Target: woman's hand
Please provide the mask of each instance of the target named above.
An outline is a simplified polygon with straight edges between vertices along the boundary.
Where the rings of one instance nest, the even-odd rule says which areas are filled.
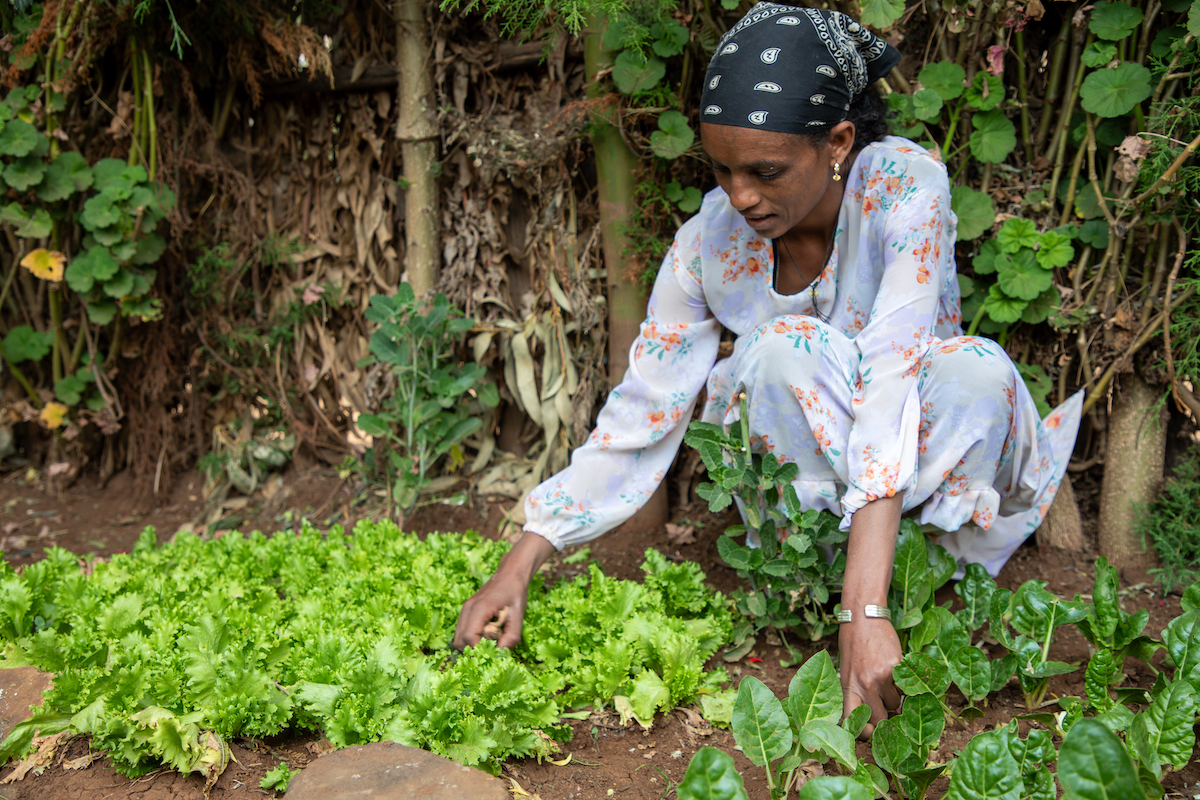
[[[842,608],[851,611],[853,621],[842,625],[839,632],[839,655],[844,715],[865,703],[871,707],[871,719],[861,736],[870,737],[876,724],[899,706],[899,696],[893,682],[892,669],[903,658],[899,638],[890,620],[865,616],[865,604],[886,606],[902,506],[902,497],[876,499],[856,511],[851,521],[841,603]]]
[[[458,619],[453,644],[459,650],[476,645],[484,635],[486,626],[494,619],[500,619],[503,630],[497,641],[498,647],[511,648],[520,642],[523,619],[528,599],[528,586],[533,575],[555,548],[546,538],[527,532],[515,546],[502,559],[495,573],[464,605]]]
[[[900,697],[893,681],[893,667],[902,660],[902,651],[897,633],[889,620],[877,618],[862,617],[856,613],[854,621],[841,626],[839,632],[839,654],[844,716],[848,716],[858,706],[865,704],[871,708],[871,718],[859,738],[867,738],[872,735],[875,725],[899,707]]]

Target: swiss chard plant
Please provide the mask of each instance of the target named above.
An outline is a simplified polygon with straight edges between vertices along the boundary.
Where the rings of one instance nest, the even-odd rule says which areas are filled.
[[[731,526],[718,541],[719,554],[751,587],[734,593],[735,605],[747,621],[736,638],[748,652],[753,643],[750,633],[767,628],[782,631],[790,628],[815,641],[837,628],[835,618],[828,607],[832,591],[840,590],[846,555],[838,548],[847,539],[832,514],[802,509],[792,482],[798,474],[795,463],[782,463],[772,454],[752,451],[746,402],[743,398],[741,424],[732,434],[716,423],[692,422],[684,440],[699,451],[711,480],[698,486],[697,493],[708,502],[711,511],[722,511],[738,498],[747,524]],[[744,534],[759,547],[743,546],[733,538]]]
[[[732,731],[743,753],[752,763],[763,768],[772,799],[788,797],[801,775],[798,767],[814,759],[823,763],[831,763],[844,775],[838,779],[815,778],[804,785],[800,797],[824,798],[845,797],[875,797],[886,791],[886,779],[877,766],[862,762],[855,754],[854,740],[866,725],[871,710],[865,704],[843,719],[842,687],[827,651],[818,651],[798,669],[790,684],[787,698],[782,701],[755,676],[742,679],[733,708]],[[680,798],[745,797],[733,760],[707,747],[696,754],[678,791]],[[725,794],[704,794],[719,786]]]
[[[1055,631],[1065,625],[1077,623],[1087,617],[1088,611],[1081,600],[1065,601],[1045,589],[1045,582],[1027,581],[1015,593],[1007,590],[997,590],[993,595],[989,630],[992,636],[1015,657],[1015,668],[1025,699],[1026,708],[1032,711],[1042,705],[1051,676],[1073,672],[1079,665],[1051,660],[1049,654]]]
[[[455,353],[462,337],[474,324],[474,320],[463,316],[439,293],[428,309],[423,309],[411,286],[404,282],[393,296],[373,295],[365,317],[378,325],[369,340],[370,355],[359,363],[361,367],[380,362],[394,378],[394,387],[378,412],[358,416],[358,426],[377,441],[363,459],[368,473],[382,476],[388,485],[388,497],[404,512],[414,507],[435,463],[445,455],[461,465],[460,443],[484,424],[478,408],[473,408],[470,398],[489,408],[500,402],[495,384],[485,381],[486,369],[478,364],[462,362]]]

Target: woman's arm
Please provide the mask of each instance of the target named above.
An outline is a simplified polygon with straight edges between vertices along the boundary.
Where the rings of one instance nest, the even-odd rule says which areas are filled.
[[[611,391],[588,442],[574,451],[570,466],[532,490],[525,501],[526,535],[504,559],[494,576],[465,604],[458,621],[454,643],[458,648],[478,643],[486,623],[507,607],[508,612],[498,646],[509,647],[519,643],[529,581],[542,562],[556,549],[593,539],[630,518],[659,486],[682,441],[693,405],[716,359],[721,327],[709,311],[694,267],[699,261],[699,221],[694,218],[681,229],[662,264],[624,379]]]
[[[899,696],[893,682],[892,669],[902,658],[900,643],[892,622],[886,619],[865,617],[863,610],[868,603],[886,607],[903,500],[899,495],[872,501],[858,510],[851,522],[841,607],[851,611],[852,622],[841,625],[839,632],[839,654],[844,716],[865,703],[871,707],[870,722],[862,735],[870,736],[876,723],[887,717],[888,710],[895,710],[899,704]]]

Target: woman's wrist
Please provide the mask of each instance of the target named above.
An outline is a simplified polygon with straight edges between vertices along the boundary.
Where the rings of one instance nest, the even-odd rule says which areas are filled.
[[[545,560],[555,551],[554,545],[545,538],[533,532],[525,531],[522,537],[502,559],[497,571],[513,572],[521,577],[525,582],[529,582]]]

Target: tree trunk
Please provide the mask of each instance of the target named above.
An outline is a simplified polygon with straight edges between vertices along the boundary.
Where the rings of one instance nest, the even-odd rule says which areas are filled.
[[[630,243],[626,231],[627,219],[634,211],[635,177],[638,165],[636,158],[624,141],[620,131],[602,107],[593,117],[591,138],[596,160],[602,247],[608,282],[608,376],[614,385],[620,381],[628,367],[630,350],[646,312],[647,294],[636,278],[637,266],[627,255]],[[602,69],[612,65],[615,54],[604,49],[602,42],[608,21],[598,14],[590,22],[584,41],[586,70],[590,80],[589,95],[595,97],[603,93],[595,77]],[[665,482],[627,525],[638,527],[650,527],[665,524],[668,516]]]
[[[438,182],[434,170],[437,159],[438,133],[431,64],[432,49],[427,30],[424,1],[420,0],[395,0],[394,9],[397,25],[398,114],[397,137],[401,144],[403,179],[407,184],[404,220],[405,246],[405,267],[408,280],[418,297],[429,293],[437,283],[440,254],[438,219]]]
[[[1138,513],[1134,503],[1147,504],[1155,498],[1162,485],[1166,434],[1165,409],[1156,410],[1160,394],[1134,372],[1123,381],[1122,390],[1114,402],[1109,425],[1101,499],[1098,535],[1099,552],[1118,568],[1142,571],[1157,564],[1155,553],[1145,550],[1135,526]]]
[[[1064,475],[1062,482],[1043,523],[1037,530],[1037,543],[1043,547],[1047,546],[1069,551],[1077,552],[1084,550],[1084,540],[1081,517],[1069,475]]]

